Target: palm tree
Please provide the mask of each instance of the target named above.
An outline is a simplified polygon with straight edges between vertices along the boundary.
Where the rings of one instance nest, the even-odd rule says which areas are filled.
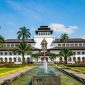
[[[15,47],[17,48],[12,51],[16,53],[21,53],[22,55],[22,64],[25,64],[25,56],[24,58],[25,53],[30,54],[31,56],[31,52],[32,48],[31,50],[31,45],[24,42],[22,42]]]
[[[4,37],[0,35],[0,43],[4,42]]]
[[[60,35],[62,36],[60,38],[62,39],[60,39],[63,44],[64,42],[64,46],[65,48],[65,44],[69,38],[68,36],[69,35],[65,33]]]
[[[50,56],[48,57],[52,60],[50,61],[54,61],[54,59],[55,59],[57,55],[55,54],[53,54]]]
[[[1,34],[0,36],[0,47],[3,47],[3,44],[2,43],[4,42],[4,38]],[[0,28],[1,30],[1,25]]]
[[[38,62],[38,56],[37,54],[32,54],[32,58],[33,58],[37,59]]]
[[[18,38],[18,39],[22,39],[22,42],[25,42],[25,39],[30,38],[31,35],[28,28],[27,30],[25,26],[20,28],[18,29],[21,29],[17,32]]]
[[[4,37],[0,35],[0,46],[1,48],[5,46],[3,44],[4,40]]]
[[[60,56],[64,57],[65,63],[66,65],[67,63],[67,57],[73,56],[74,54],[71,49],[70,51],[68,48],[64,48],[59,52],[59,56]]]

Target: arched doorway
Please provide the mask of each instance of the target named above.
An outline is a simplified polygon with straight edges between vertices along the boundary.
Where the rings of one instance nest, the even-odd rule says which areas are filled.
[[[16,58],[14,56],[14,62],[16,62]]]
[[[0,62],[2,63],[3,62],[3,58],[0,58]]]
[[[27,57],[27,63],[30,63],[30,59],[31,58]]]
[[[9,58],[9,62],[11,63],[12,62],[12,58]]]
[[[85,57],[82,57],[82,62],[85,62]]]
[[[79,56],[78,59],[78,63],[82,62],[81,61]]]
[[[46,58],[42,57],[41,60],[42,63],[44,60],[45,58],[48,63],[48,58]]]
[[[60,63],[64,62],[62,61],[62,57],[60,57],[59,61],[60,59]]]
[[[7,64],[7,58],[4,59]]]
[[[76,61],[76,57],[73,57],[73,61],[77,62]]]
[[[71,61],[71,57],[70,58],[69,56],[68,61]]]
[[[25,58],[22,58],[22,61],[25,61]]]
[[[19,56],[18,58],[18,62],[21,62],[21,58]]]

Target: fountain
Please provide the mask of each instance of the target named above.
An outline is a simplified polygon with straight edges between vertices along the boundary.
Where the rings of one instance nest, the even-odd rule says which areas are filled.
[[[47,43],[45,39],[44,38],[42,42],[41,45],[42,43],[42,48],[44,52],[44,56],[43,65],[39,67],[39,69],[37,73],[32,77],[32,85],[61,85],[60,77],[57,73],[57,76],[56,73],[49,67],[48,66],[45,55],[45,53],[47,50],[46,51],[47,47]]]
[[[43,64],[43,68],[45,72],[46,74],[48,70],[46,59],[44,59]]]
[[[57,74],[56,76],[56,74],[50,67],[49,68],[45,59],[44,58],[43,64],[39,69],[37,73],[32,77],[32,85],[61,85],[60,77],[61,76]]]

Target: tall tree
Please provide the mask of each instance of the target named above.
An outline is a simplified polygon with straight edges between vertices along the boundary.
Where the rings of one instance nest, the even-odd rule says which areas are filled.
[[[4,38],[1,34],[0,36],[0,47],[1,47],[5,46],[3,45],[4,39]],[[0,28],[1,30],[1,25]]]
[[[55,58],[56,60],[57,55],[55,54],[52,55],[48,57],[52,60],[50,61],[54,61]]]
[[[31,45],[24,42],[22,42],[16,46],[16,49],[12,50],[16,53],[21,53],[22,55],[22,64],[25,64],[25,56],[24,58],[25,53],[32,55],[31,54],[31,50],[32,52]]]
[[[71,49],[70,51],[69,49],[65,47],[66,48],[64,48],[59,52],[59,56],[65,57],[64,58],[64,59],[65,62],[63,63],[67,64],[67,57],[73,56],[74,54]]]
[[[25,25],[24,27],[18,28],[21,29],[17,32],[18,38],[18,39],[22,39],[22,42],[25,42],[25,39],[30,38],[31,34],[29,31],[29,29],[26,29]]]
[[[40,57],[36,54],[32,54],[32,58],[36,59],[38,62],[38,57]]]
[[[61,39],[60,40],[63,44],[64,42],[64,46],[65,48],[65,44],[69,38],[68,34],[65,33],[60,35],[62,36],[60,37]]]
[[[1,34],[0,36],[0,43],[3,43],[4,42],[4,38]],[[0,28],[1,30],[1,25]]]
[[[4,37],[0,35],[0,43],[3,43],[4,41]]]

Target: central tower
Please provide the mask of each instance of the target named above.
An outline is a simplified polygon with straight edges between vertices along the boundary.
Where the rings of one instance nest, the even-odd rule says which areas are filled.
[[[44,38],[43,41],[41,43],[41,47],[42,51],[45,51],[46,53],[47,49],[47,44],[48,44],[46,40]]]
[[[35,47],[41,49],[42,48],[41,43],[43,40],[44,38],[48,44],[47,45],[47,49],[50,48],[51,44],[54,39],[53,34],[53,30],[50,30],[52,29],[47,26],[40,26],[36,31],[35,29],[35,33],[36,35],[34,37],[35,43],[36,41]]]
[[[48,29],[48,26],[39,26],[41,27],[37,29],[39,30],[34,31],[36,32],[36,35],[43,36],[52,35],[53,33],[53,29],[52,31],[49,27]]]

